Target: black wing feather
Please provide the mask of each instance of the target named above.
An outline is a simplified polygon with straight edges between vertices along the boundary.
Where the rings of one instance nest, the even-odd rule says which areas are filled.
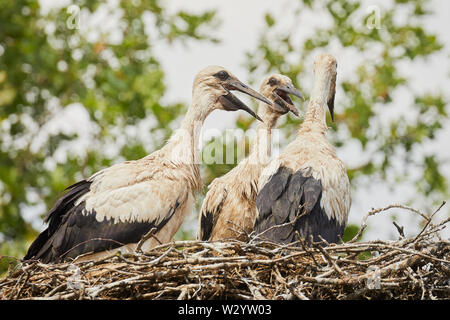
[[[89,191],[90,182],[83,180],[73,185],[66,190],[70,190],[60,198],[46,216],[46,219],[49,223],[48,228],[42,232],[32,244],[23,260],[35,259],[46,263],[51,262],[58,262],[74,258],[82,254],[99,252],[116,248],[126,244],[138,242],[148,231],[155,227],[159,230],[168,222],[175,212],[179,205],[178,200],[174,206],[161,221],[137,222],[116,222],[112,219],[106,219],[102,221],[97,221],[95,209],[86,214],[84,201],[75,206],[75,202],[83,195]]]
[[[272,176],[270,180],[259,193],[256,200],[257,207],[259,211],[259,215],[264,218],[271,214],[271,205],[275,202],[285,189],[287,183],[291,174],[290,170],[281,166],[276,173]]]
[[[257,207],[259,214],[255,223],[255,232],[262,235],[263,238],[280,243],[290,243],[296,241],[296,231],[304,238],[309,241],[311,236],[314,241],[320,241],[319,235],[329,242],[337,242],[342,235],[345,227],[341,225],[333,218],[329,219],[324,210],[320,205],[322,194],[322,185],[320,180],[317,180],[311,176],[311,168],[293,173],[290,169],[284,167],[280,167],[277,172],[273,175],[259,193],[256,200]],[[288,224],[279,228],[278,226],[283,224]]]
[[[200,231],[200,240],[205,241],[209,240],[210,237],[213,229],[214,223],[214,215],[211,211],[201,212]]]
[[[50,211],[45,215],[44,221],[49,223],[48,228],[38,235],[34,242],[30,246],[27,253],[23,259],[26,260],[34,258],[37,259],[38,252],[42,250],[43,247],[48,247],[48,241],[61,225],[62,217],[68,212],[70,208],[74,206],[74,202],[90,190],[91,181],[82,180],[66,188],[67,192],[58,200]]]

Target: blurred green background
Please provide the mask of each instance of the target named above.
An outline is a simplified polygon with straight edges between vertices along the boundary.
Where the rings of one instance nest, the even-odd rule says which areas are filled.
[[[42,227],[41,218],[69,185],[117,162],[140,158],[162,146],[176,127],[191,101],[185,98],[167,97],[167,71],[163,66],[164,50],[186,44],[185,51],[205,43],[220,48],[222,41],[219,34],[224,25],[219,8],[203,10],[191,1],[192,10],[177,9],[176,1],[170,1],[170,10],[165,7],[168,2],[155,0],[113,1],[68,1],[43,8],[40,1],[0,0],[0,257],[0,273],[18,258],[22,257]],[[254,47],[243,50],[237,58],[247,74],[241,78],[249,81],[256,89],[266,75],[275,72],[286,74],[307,97],[312,74],[312,62],[317,52],[350,52],[354,57],[351,74],[340,76],[348,60],[338,60],[338,90],[335,120],[328,135],[346,163],[354,191],[378,183],[384,184],[395,190],[397,184],[409,185],[408,202],[429,213],[449,195],[447,176],[449,159],[439,153],[450,148],[441,134],[449,128],[448,86],[432,90],[415,90],[413,79],[404,72],[444,56],[442,67],[448,67],[449,46],[424,25],[437,14],[436,1],[382,1],[383,5],[368,1],[294,0],[286,2],[282,10],[267,10],[262,15]],[[288,116],[279,121],[282,132],[281,147],[291,139],[302,120]],[[201,166],[205,185],[204,194],[210,181],[231,169],[235,164]],[[202,198],[200,194],[196,209],[176,238],[195,238],[195,223]],[[232,126],[244,131],[254,126],[252,118],[237,113]],[[81,24],[105,18],[104,28],[99,30]],[[326,22],[307,29],[308,17],[313,20],[322,19]],[[446,143],[437,148],[426,148],[439,138]],[[355,234],[357,227],[351,222],[345,236]],[[231,1],[225,5],[239,11],[239,1]],[[210,139],[206,144],[222,143],[222,136]],[[408,97],[406,104],[398,92]],[[105,5],[110,15],[104,17]],[[183,64],[180,56],[176,63]],[[194,73],[186,75],[192,80]],[[448,79],[450,70],[445,70]]]

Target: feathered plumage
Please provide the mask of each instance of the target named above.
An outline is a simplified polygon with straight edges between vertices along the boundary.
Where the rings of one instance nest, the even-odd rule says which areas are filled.
[[[234,76],[222,67],[212,66],[204,69],[195,78],[193,88],[193,101],[180,127],[163,148],[141,159],[117,164],[96,173],[89,178],[72,185],[48,213],[45,219],[49,224],[48,228],[40,234],[30,247],[24,259],[36,259],[46,262],[56,262],[75,258],[82,254],[91,253],[83,258],[92,259],[108,254],[107,250],[118,248],[122,250],[134,250],[138,242],[152,229],[156,229],[154,236],[148,239],[140,248],[144,251],[156,245],[170,241],[186,217],[192,211],[196,193],[202,186],[199,169],[198,145],[200,128],[207,116],[215,109],[227,110],[231,111],[241,109],[255,116],[254,112],[233,95],[229,90],[238,90],[270,103],[269,101],[242,83]]]
[[[298,116],[298,112],[288,94],[293,94],[303,98],[301,94],[294,88],[290,79],[282,75],[273,75],[268,77],[261,83],[260,93],[273,102],[272,106],[260,103],[258,115],[264,120],[258,125],[256,141],[248,157],[243,160],[234,168],[223,176],[213,180],[203,202],[199,217],[198,238],[204,240],[217,240],[231,238],[244,238],[246,234],[252,231],[256,216],[256,196],[258,192],[257,184],[261,171],[270,159],[271,131],[280,116],[290,111]]]
[[[336,155],[334,149],[327,139],[326,110],[327,104],[333,117],[337,61],[330,55],[323,54],[318,56],[315,61],[315,82],[305,119],[295,139],[285,149],[279,157],[275,159],[264,169],[259,182],[260,191],[256,199],[258,214],[255,225],[255,232],[261,234],[262,238],[281,243],[289,243],[297,240],[296,231],[302,237],[308,240],[319,241],[321,237],[330,242],[337,242],[343,234],[347,221],[351,203],[349,181],[344,164]]]

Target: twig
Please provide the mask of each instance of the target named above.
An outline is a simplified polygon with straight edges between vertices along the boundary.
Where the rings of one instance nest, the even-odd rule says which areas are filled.
[[[381,212],[383,212],[393,208],[398,208],[407,210],[415,213],[418,214],[427,221],[431,220],[425,215],[419,211],[419,210],[402,205],[398,204],[394,204],[388,206],[384,208],[374,209],[368,212],[363,218],[360,229],[356,235],[349,241],[350,243],[354,242],[359,238],[360,238],[363,232],[367,226],[367,220],[369,217]]]
[[[440,222],[432,222],[436,216],[434,212],[426,220],[423,229],[411,238],[403,237],[397,240],[379,240],[330,244],[319,237],[321,241],[308,243],[302,238],[293,243],[279,244],[265,240],[244,242],[239,240],[208,242],[196,240],[174,241],[149,249],[146,253],[136,252],[118,252],[94,261],[79,261],[75,263],[44,264],[38,261],[25,261],[5,278],[0,280],[0,299],[43,299],[47,300],[70,299],[290,299],[341,299],[350,298],[373,299],[448,299],[450,292],[448,281],[450,274],[450,241],[441,239],[438,234],[450,220],[446,218]],[[80,290],[68,286],[68,281],[73,275],[74,264],[81,271],[83,284]],[[367,288],[368,279],[376,279],[382,290]],[[423,213],[407,210],[411,214]]]
[[[426,229],[430,223],[431,223],[432,219],[437,212],[441,210],[440,209],[447,203],[444,201],[442,203],[429,218],[425,225],[420,232],[414,239],[412,242],[416,242],[417,240],[422,234]]]
[[[138,243],[135,249],[136,252],[142,252],[141,248],[144,243],[154,235],[157,230],[157,228],[153,227],[144,235]]]
[[[401,238],[405,238],[404,232],[404,228],[403,226],[399,226],[394,220],[393,223],[399,233],[399,234]]]

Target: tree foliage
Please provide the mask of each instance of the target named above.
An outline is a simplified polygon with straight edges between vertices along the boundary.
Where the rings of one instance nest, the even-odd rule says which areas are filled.
[[[216,13],[209,11],[196,15],[183,11],[167,13],[161,0],[107,2],[93,1],[76,1],[74,6],[55,7],[44,13],[37,0],[8,1],[0,0],[0,242],[0,254],[22,256],[26,248],[26,240],[33,240],[37,234],[24,217],[24,211],[32,209],[43,215],[51,207],[67,186],[111,164],[126,159],[137,159],[160,147],[172,132],[171,123],[184,113],[186,108],[185,103],[165,104],[160,101],[166,90],[163,70],[153,48],[164,42],[195,40],[215,41],[210,31],[205,33],[205,27],[212,28]],[[63,122],[57,120],[59,115],[71,108],[84,117],[71,118],[72,113],[68,113]],[[113,20],[115,25],[103,27]],[[142,128],[137,135],[136,128]]]

